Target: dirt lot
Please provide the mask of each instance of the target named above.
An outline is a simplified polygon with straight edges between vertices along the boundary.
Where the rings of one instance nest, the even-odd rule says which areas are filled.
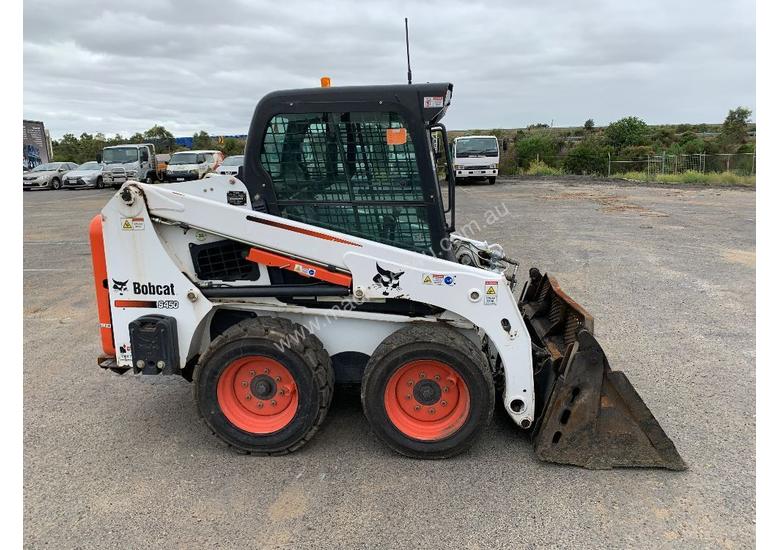
[[[189,384],[179,378],[118,376],[100,370],[95,362],[99,347],[86,224],[110,197],[111,190],[24,193],[24,488],[24,535],[28,547],[399,547],[669,547],[752,547],[755,542],[755,193],[746,190],[642,187],[599,183],[543,180],[458,187],[458,226],[476,220],[479,239],[502,242],[508,254],[557,275],[562,287],[595,315],[597,334],[614,368],[625,371],[691,468],[684,473],[650,470],[592,471],[537,462],[529,443],[501,414],[470,453],[444,462],[413,461],[394,454],[372,437],[355,395],[338,394],[322,432],[300,452],[279,458],[241,457],[223,447],[196,418]]]

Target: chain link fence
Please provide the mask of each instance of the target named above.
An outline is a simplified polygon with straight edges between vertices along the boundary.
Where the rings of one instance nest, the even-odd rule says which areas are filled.
[[[750,176],[756,174],[756,157],[754,153],[710,154],[700,153],[702,154],[655,155],[636,158],[623,158],[607,154],[606,175],[609,176],[627,172],[644,172],[649,176],[661,174],[679,174],[691,171],[705,173],[717,173],[730,172],[739,175]]]

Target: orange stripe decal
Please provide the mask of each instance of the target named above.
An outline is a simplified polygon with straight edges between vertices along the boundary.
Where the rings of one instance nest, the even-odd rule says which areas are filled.
[[[254,248],[252,248],[247,256],[248,260],[268,266],[273,267],[277,267],[291,271],[303,276],[314,278],[349,288],[351,285],[352,280],[350,275],[334,272],[324,268],[266,251]]]
[[[315,231],[290,225],[275,221],[258,218],[254,216],[247,216],[248,220],[270,226],[295,232],[305,235],[343,244],[359,247],[363,245],[338,237],[329,235]]]

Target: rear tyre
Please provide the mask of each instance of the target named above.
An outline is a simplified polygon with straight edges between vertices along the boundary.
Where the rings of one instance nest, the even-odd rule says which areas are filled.
[[[365,415],[378,438],[398,453],[415,458],[435,459],[450,457],[466,451],[473,444],[492,417],[495,400],[493,380],[486,358],[477,346],[455,329],[427,324],[402,329],[385,339],[376,350],[366,366],[361,389],[361,398]]]
[[[488,182],[490,185],[494,185],[496,181],[496,177],[490,177],[488,178]]]
[[[253,318],[235,324],[214,340],[199,361],[193,376],[193,391],[199,414],[215,435],[240,452],[267,455],[285,454],[300,448],[313,437],[325,419],[333,395],[334,375],[330,360],[320,341],[303,327],[281,318]]]

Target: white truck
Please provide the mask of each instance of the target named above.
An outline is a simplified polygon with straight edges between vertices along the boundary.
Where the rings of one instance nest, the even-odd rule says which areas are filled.
[[[128,180],[142,181],[150,184],[161,180],[157,167],[155,148],[153,144],[146,143],[142,144],[127,144],[105,147],[96,160],[104,164],[103,181],[106,186],[111,186],[118,188]]]
[[[498,139],[494,136],[464,136],[455,139],[452,146],[453,151],[455,176],[457,182],[468,180],[487,179],[490,184],[494,184],[498,175],[499,157]]]

